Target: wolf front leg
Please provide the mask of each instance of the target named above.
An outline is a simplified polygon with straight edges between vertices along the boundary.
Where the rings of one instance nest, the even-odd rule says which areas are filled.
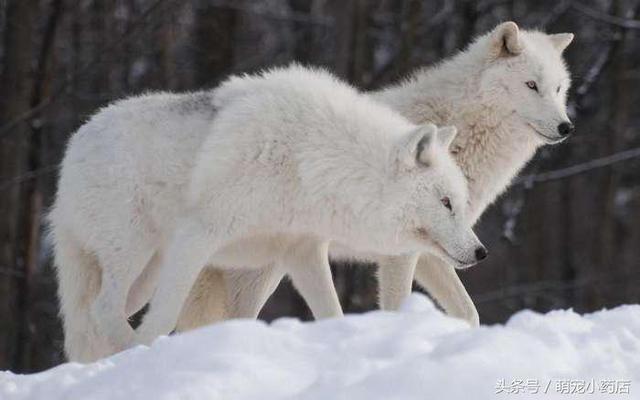
[[[307,237],[302,239],[289,249],[282,261],[284,271],[288,273],[294,286],[305,300],[313,315],[317,319],[344,316],[334,285],[328,258],[329,241],[311,237]]]
[[[397,256],[381,256],[378,260],[379,303],[382,310],[398,310],[404,300],[410,295],[412,287],[418,254],[413,255]]]
[[[450,265],[433,255],[427,254],[423,254],[419,257],[415,272],[415,279],[439,304],[445,311],[449,315],[466,320],[472,326],[479,326],[479,316],[474,304],[458,276],[454,267]]]
[[[199,274],[218,245],[218,238],[197,221],[190,220],[180,225],[170,242],[159,272],[158,284],[149,304],[149,310],[137,331],[137,342],[141,344],[149,344],[156,336],[169,334],[177,324],[180,312]]]

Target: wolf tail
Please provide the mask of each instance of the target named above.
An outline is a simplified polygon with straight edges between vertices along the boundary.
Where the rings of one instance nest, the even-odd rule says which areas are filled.
[[[101,271],[96,256],[90,252],[85,251],[80,243],[65,229],[51,222],[51,228],[49,237],[53,245],[54,253],[54,262],[58,280],[58,294],[65,338],[64,342],[65,354],[70,361],[89,362],[99,358],[100,351],[97,347],[100,341],[91,321],[90,309],[100,289],[101,279]]]

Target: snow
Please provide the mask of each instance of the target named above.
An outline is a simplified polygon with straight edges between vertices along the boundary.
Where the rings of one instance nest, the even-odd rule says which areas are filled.
[[[160,338],[149,348],[141,346],[89,365],[69,363],[38,374],[20,375],[0,371],[0,399],[92,400],[147,399],[159,400],[212,399],[497,399],[555,398],[560,399],[640,399],[640,305],[631,305],[581,316],[570,310],[555,311],[545,314],[523,311],[514,315],[506,324],[471,328],[465,322],[444,316],[425,296],[414,294],[398,313],[379,311],[337,319],[306,323],[286,317],[269,324],[260,321],[240,320],[229,321],[181,335]]]

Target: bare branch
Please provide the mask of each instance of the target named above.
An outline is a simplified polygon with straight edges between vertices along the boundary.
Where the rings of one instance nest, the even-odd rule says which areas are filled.
[[[92,71],[98,62],[106,55],[110,54],[129,40],[136,38],[133,34],[139,27],[143,26],[143,22],[167,0],[157,0],[143,12],[137,20],[124,33],[104,47],[102,51],[98,52],[98,55],[73,75],[68,77],[56,91],[36,105],[17,116],[0,128],[0,139],[11,133],[17,125],[28,120],[41,111],[47,108],[66,92],[70,85],[88,72]]]
[[[24,273],[20,271],[11,268],[5,267],[0,267],[0,275],[10,276],[18,278],[24,278]]]
[[[500,289],[484,293],[473,295],[474,303],[479,304],[500,301],[515,297],[542,293],[548,291],[563,291],[587,287],[595,284],[602,285],[607,285],[632,282],[640,279],[640,274],[634,273],[611,275],[603,275],[591,278],[586,278],[570,281],[554,280],[540,281],[531,283],[514,285]]]
[[[583,80],[579,87],[576,90],[576,95],[580,98],[587,94],[590,89],[597,80],[603,70],[609,59],[611,52],[611,45],[604,51],[600,51],[595,61],[591,66],[585,75]]]
[[[605,13],[584,5],[579,2],[571,2],[571,7],[575,10],[587,16],[597,20],[603,22],[623,28],[628,29],[640,29],[640,21],[632,19],[624,18],[615,16]]]
[[[522,211],[524,207],[525,201],[525,193],[520,193],[514,200],[505,202],[503,209],[504,214],[506,215],[506,219],[503,225],[503,230],[502,237],[509,241],[509,243],[514,244],[517,242],[517,237],[515,231],[516,226],[518,218]]]
[[[548,14],[544,16],[540,23],[538,25],[541,29],[545,28],[554,23],[557,19],[568,11],[571,7],[571,1],[559,1]]]
[[[567,178],[576,175],[584,173],[592,170],[610,166],[617,163],[633,159],[640,157],[640,147],[629,149],[607,156],[595,159],[568,167],[535,174],[531,174],[520,177],[515,180],[514,184],[529,184],[550,181]]]
[[[208,5],[216,8],[229,9],[261,16],[267,18],[293,22],[313,24],[328,27],[334,25],[334,20],[330,17],[313,17],[301,12],[289,11],[285,13],[275,12],[266,8],[263,4],[256,2],[246,2],[242,4],[235,3],[231,3],[227,1],[218,1]]]
[[[20,184],[47,174],[57,171],[60,167],[57,165],[50,165],[38,169],[27,172],[23,174],[4,181],[0,183],[0,192],[6,190],[14,185]]]

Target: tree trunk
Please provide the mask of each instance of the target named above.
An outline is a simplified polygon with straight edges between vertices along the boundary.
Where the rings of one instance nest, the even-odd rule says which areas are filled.
[[[3,272],[0,276],[0,369],[13,368],[19,364],[22,356],[19,352],[20,320],[19,309],[16,303],[20,287],[24,285],[25,273],[25,244],[29,235],[25,217],[30,211],[24,188],[17,183],[4,188],[0,198],[0,268]],[[3,125],[15,120],[29,109],[31,104],[32,84],[31,70],[33,30],[39,2],[35,0],[10,0],[7,5],[6,14],[7,23],[4,40],[4,69],[0,78],[0,120]],[[14,125],[13,129],[0,138],[0,180],[5,181],[23,175],[27,167],[29,155],[29,121],[25,120]]]
[[[33,279],[37,269],[40,250],[41,225],[43,210],[43,196],[41,182],[38,173],[39,169],[43,167],[42,156],[42,122],[31,123],[28,135],[28,147],[27,170],[35,177],[26,181],[24,185],[26,207],[25,214],[21,219],[25,224],[23,278],[20,282],[17,301],[18,315],[19,319],[16,351],[18,359],[15,366],[16,370],[28,370],[32,364],[32,335],[33,331],[32,310],[32,293]],[[62,13],[62,0],[54,0],[51,5],[51,11],[46,23],[43,37],[38,54],[37,63],[31,94],[30,107],[35,109],[46,97],[50,91],[50,71],[53,59],[52,52],[59,20]]]

